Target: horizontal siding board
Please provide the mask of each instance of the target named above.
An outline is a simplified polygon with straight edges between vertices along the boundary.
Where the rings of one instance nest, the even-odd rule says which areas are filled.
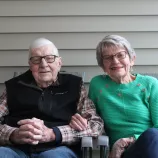
[[[97,65],[96,56],[95,50],[59,50],[60,56],[62,57],[63,65],[68,66],[91,66]],[[28,60],[27,62],[28,56],[28,51],[26,50],[13,50],[15,51],[9,50],[11,51],[0,51],[0,66],[28,66]],[[158,65],[158,49],[136,49],[137,58],[136,59],[136,65]]]
[[[17,33],[44,32],[95,32],[105,32],[120,31],[124,32],[129,31],[158,31],[158,16],[85,16],[81,17],[0,17],[0,33]]]
[[[5,81],[11,79],[9,78],[13,78],[14,72],[24,72],[29,68],[27,67],[0,67],[0,71],[1,75],[0,79],[0,83],[4,83]]]
[[[5,87],[4,83],[0,83],[0,97],[3,92],[5,88]]]
[[[89,83],[92,77],[96,75],[103,74],[103,72],[101,68],[97,66],[64,66],[63,65],[62,70],[69,72],[85,72],[85,83]],[[15,71],[22,72],[26,71],[29,68],[27,67],[0,67],[0,72],[1,76],[0,79],[0,83],[5,83],[3,82],[9,79],[12,78]],[[158,73],[158,65],[153,66],[143,65],[139,66],[141,65],[137,65],[132,68],[134,69],[133,73],[139,72],[140,73]]]
[[[4,0],[6,1],[0,1],[0,15],[3,16],[55,16],[84,15],[158,15],[158,11],[157,7],[158,5],[158,1],[154,0],[145,0],[141,0],[133,1],[129,0],[109,1],[101,1],[103,0],[91,1],[87,0],[81,1],[83,0],[77,1],[73,0],[59,1],[61,0],[55,1],[56,0],[48,1],[49,0],[41,1],[34,1],[30,0],[26,1],[10,1]]]
[[[24,34],[26,33],[16,34],[0,34],[0,50],[19,50],[28,49],[29,46],[31,42],[35,39],[40,37],[44,37],[49,39],[54,42],[58,49],[95,49],[99,41],[105,36],[111,34],[117,34],[122,36],[128,39],[134,48],[158,48],[158,32],[102,32],[96,33],[98,32],[94,33],[30,33]]]

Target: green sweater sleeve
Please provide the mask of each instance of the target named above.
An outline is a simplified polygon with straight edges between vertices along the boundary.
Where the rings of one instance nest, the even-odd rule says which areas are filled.
[[[94,93],[96,90],[94,86],[93,85],[93,79],[92,79],[89,86],[89,90],[88,97],[92,100],[95,105],[96,105],[96,100],[95,93]]]
[[[151,118],[153,125],[154,128],[158,128],[158,80],[154,78],[153,81],[153,83],[151,87],[149,99],[149,106],[150,104],[149,108],[151,116]]]
[[[149,108],[148,106],[150,113],[151,119],[153,124],[153,128],[157,128],[158,130],[158,109],[157,111],[158,107],[158,96],[157,98],[158,94],[158,81],[157,79],[152,77],[153,78],[149,77],[150,78],[150,82],[149,86],[150,85],[148,88],[150,89],[147,89],[149,93],[149,101],[148,99],[149,103]],[[134,134],[134,138],[137,139],[139,138],[140,134]]]
[[[136,134],[134,134],[134,138],[137,140],[138,139],[140,135]]]

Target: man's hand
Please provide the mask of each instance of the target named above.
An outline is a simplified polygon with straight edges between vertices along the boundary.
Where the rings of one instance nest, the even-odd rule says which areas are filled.
[[[52,129],[47,128],[42,120],[35,118],[31,118],[33,119],[28,119],[20,120],[17,124],[21,126],[13,132],[10,137],[10,140],[15,143],[20,144],[30,144],[34,145],[40,143],[54,141],[55,139],[55,135]]]
[[[109,156],[109,158],[121,158],[122,153],[124,152],[126,147],[127,147],[131,144],[134,143],[135,139],[132,137],[128,138],[122,138],[116,141],[113,146]]]
[[[82,131],[86,129],[88,125],[88,123],[87,119],[83,118],[80,114],[76,113],[76,114],[72,116],[69,126],[70,125],[73,129],[77,130]]]

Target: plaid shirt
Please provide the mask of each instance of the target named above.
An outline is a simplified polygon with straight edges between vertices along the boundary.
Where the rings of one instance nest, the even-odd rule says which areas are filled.
[[[81,88],[80,98],[77,106],[77,110],[80,115],[88,120],[88,126],[86,130],[82,131],[77,131],[73,129],[68,125],[60,126],[58,126],[59,131],[60,130],[62,137],[62,143],[67,144],[71,144],[79,140],[80,137],[87,136],[91,136],[95,137],[101,134],[102,134],[103,128],[103,120],[96,114],[96,110],[94,105],[92,101],[88,98],[86,90],[83,84]],[[16,128],[8,126],[9,125],[4,124],[0,124],[0,144],[6,145],[4,144],[10,144],[9,138],[11,134]],[[5,115],[9,115],[9,112],[7,104],[7,95],[6,90],[5,90],[0,98],[0,123],[2,122],[3,118]]]

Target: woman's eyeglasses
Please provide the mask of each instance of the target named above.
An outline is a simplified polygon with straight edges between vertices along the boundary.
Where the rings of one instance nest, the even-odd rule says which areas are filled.
[[[114,57],[119,60],[121,60],[125,58],[126,56],[126,51],[122,51],[120,52],[119,52],[113,55],[106,55],[102,56],[102,59],[107,61],[111,61],[115,58]]]

